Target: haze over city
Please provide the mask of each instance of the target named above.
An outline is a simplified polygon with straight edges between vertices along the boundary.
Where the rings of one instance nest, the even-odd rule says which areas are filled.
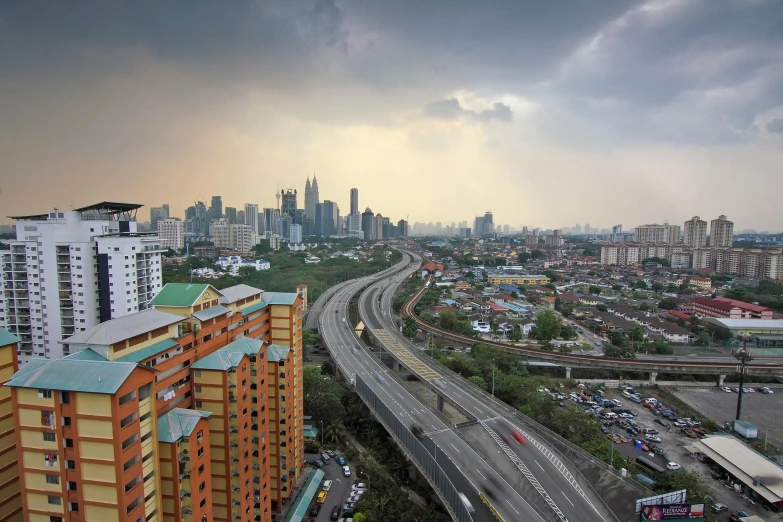
[[[347,207],[350,187],[360,187],[362,205],[413,221],[461,221],[492,209],[498,223],[558,227],[579,222],[604,226],[668,221],[679,224],[694,215],[730,214],[739,229],[781,229],[761,198],[783,188],[779,167],[783,162],[783,37],[780,4],[774,1],[740,2],[673,1],[574,3],[367,2],[325,0],[304,2],[118,4],[9,2],[0,7],[0,46],[11,51],[0,55],[0,156],[3,218],[103,200],[130,201],[152,206],[167,202],[178,217],[196,200],[220,193],[228,204],[272,206],[276,189],[303,187],[306,176],[318,175],[323,197]]]

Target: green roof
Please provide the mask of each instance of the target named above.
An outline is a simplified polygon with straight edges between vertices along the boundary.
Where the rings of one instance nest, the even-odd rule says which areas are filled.
[[[297,293],[266,292],[262,294],[262,299],[270,305],[293,305],[298,295]]]
[[[107,359],[103,356],[97,352],[90,348],[87,348],[64,357],[65,358],[73,360],[100,361],[106,361]]]
[[[269,305],[261,298],[260,302],[239,310],[243,315],[248,315],[263,308]]]
[[[189,307],[194,305],[199,296],[212,285],[206,284],[167,283],[149,304],[153,306]],[[220,292],[213,288],[213,289],[219,296]]]
[[[253,355],[257,355],[263,346],[263,341],[248,337],[241,337],[221,349],[231,352]]]
[[[169,338],[151,345],[145,348],[136,351],[115,359],[118,362],[130,362],[139,363],[145,359],[150,358],[179,345],[179,343],[173,339]]]
[[[225,371],[238,366],[242,358],[245,354],[243,352],[235,351],[226,351],[224,347],[202,358],[191,365],[191,369],[218,370],[223,370]]]
[[[321,486],[321,482],[326,474],[319,469],[312,472],[306,481],[299,493],[293,501],[289,510],[282,522],[291,522],[302,521],[307,515],[311,502],[316,495]]]
[[[0,346],[5,346],[17,343],[21,340],[7,330],[0,328]]]
[[[217,305],[198,312],[193,313],[192,316],[201,321],[206,321],[225,314],[229,313],[229,310],[225,307],[221,305]]]
[[[290,350],[289,348],[273,344],[270,344],[268,348],[268,360],[272,362],[278,362],[286,359]]]
[[[133,363],[127,363],[112,361],[95,361],[64,358],[55,360],[43,359],[32,359],[4,385],[11,387],[41,389],[106,394],[113,394],[118,390],[136,368],[144,368],[151,372],[155,371]]]
[[[315,427],[310,425],[304,425],[303,428],[303,434],[305,438],[308,438],[313,439],[317,437],[319,432],[318,428]]]
[[[158,417],[158,441],[163,442],[172,443],[180,440],[184,437],[189,437],[200,419],[210,417],[213,413],[196,410],[176,408]]]

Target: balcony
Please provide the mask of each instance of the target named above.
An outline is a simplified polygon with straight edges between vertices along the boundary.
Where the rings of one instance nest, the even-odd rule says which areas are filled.
[[[64,300],[60,299],[59,304],[61,309],[72,309],[73,307],[73,301],[71,300]]]

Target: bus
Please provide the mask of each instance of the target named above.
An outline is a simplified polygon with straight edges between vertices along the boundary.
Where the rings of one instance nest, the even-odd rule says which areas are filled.
[[[641,467],[653,472],[660,473],[664,473],[665,469],[645,457],[637,456],[635,459],[636,464]]]

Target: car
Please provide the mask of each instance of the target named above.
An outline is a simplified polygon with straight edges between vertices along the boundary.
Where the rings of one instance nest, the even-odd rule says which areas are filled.
[[[323,504],[326,500],[328,493],[324,491],[320,491],[322,492],[319,492],[316,499],[316,503],[321,504]]]
[[[606,426],[601,425],[601,430],[604,434],[608,434],[609,432],[609,428]]]
[[[673,424],[674,426],[679,427],[683,427],[687,426],[687,423],[685,421],[677,419]]]
[[[324,450],[324,454],[325,453],[331,457],[334,458],[336,454],[334,450]]]
[[[728,509],[724,504],[716,503],[718,504],[714,504],[711,506],[711,510],[716,513],[721,513],[729,510]]]
[[[337,456],[334,456],[334,460],[341,466],[345,466],[346,465],[346,461],[344,457],[339,455],[335,455]]]
[[[341,512],[340,507],[339,505],[334,507],[330,515],[330,520],[334,521],[338,520],[339,517]]]
[[[310,511],[310,515],[313,517],[317,517],[321,509],[322,505],[322,504],[317,503],[312,506],[312,507]]]
[[[639,431],[636,429],[632,427],[628,427],[626,430],[628,433],[634,436],[638,435]]]
[[[342,468],[344,476],[346,477],[350,477],[351,476],[351,472],[349,466],[343,466]]]
[[[658,430],[650,428],[644,428],[643,431],[645,434],[650,435],[654,435],[659,433]]]
[[[348,515],[353,515],[354,511],[354,507],[353,506],[349,504],[345,504],[343,507],[343,514]]]
[[[720,388],[722,389],[721,390],[727,393],[732,393],[732,392],[731,388],[724,386]],[[724,505],[723,507],[725,507]],[[721,505],[722,507],[722,504]]]
[[[512,436],[513,436],[515,440],[521,444],[526,445],[527,441],[522,434],[515,430],[513,431],[512,432]]]
[[[681,469],[681,466],[675,462],[670,462],[665,466],[670,470],[677,470]]]
[[[325,480],[322,487],[322,490],[328,492],[331,488],[333,484],[333,481],[331,480]]]
[[[376,373],[376,375],[375,376],[377,381],[382,384],[385,384],[386,382],[385,378],[381,375]]]
[[[729,522],[739,522],[741,518],[744,518],[749,516],[749,514],[745,511],[738,511],[735,513],[730,513],[729,518]]]
[[[351,488],[351,490],[357,490],[361,489],[366,490],[367,488],[367,484],[362,482],[361,482],[354,484]]]
[[[314,460],[310,461],[310,465],[311,464],[319,468],[321,468],[324,466],[324,462],[319,459]]]
[[[349,497],[347,501],[349,503],[355,503],[359,501],[361,497],[362,496],[353,495]]]
[[[325,452],[321,454],[321,460],[326,464],[330,463],[331,459],[329,455]]]
[[[619,417],[629,419],[633,417],[631,414],[624,412],[623,412],[618,415]]]
[[[645,439],[652,442],[662,442],[662,440],[660,438],[660,437],[653,435],[646,435]]]

